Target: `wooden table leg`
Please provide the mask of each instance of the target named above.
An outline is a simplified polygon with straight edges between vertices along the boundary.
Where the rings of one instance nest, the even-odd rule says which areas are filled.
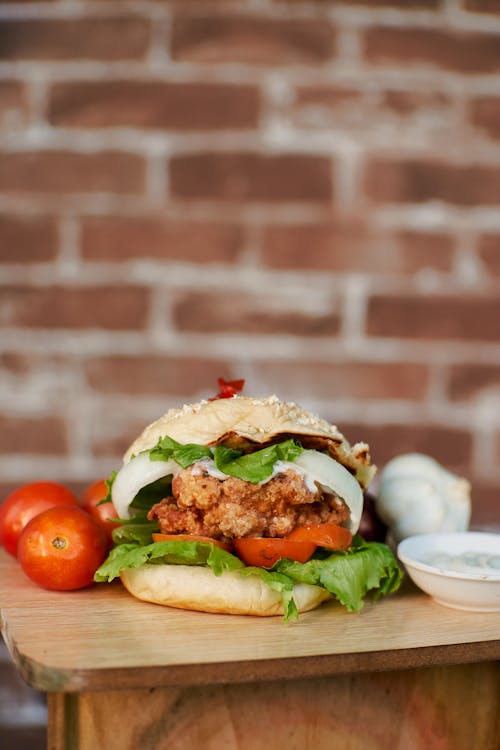
[[[405,750],[498,750],[500,746],[500,666],[497,662],[423,668],[402,671],[344,675],[302,680],[199,687],[157,688],[149,690],[100,692],[67,695],[53,694],[49,699],[49,750],[247,750]]]

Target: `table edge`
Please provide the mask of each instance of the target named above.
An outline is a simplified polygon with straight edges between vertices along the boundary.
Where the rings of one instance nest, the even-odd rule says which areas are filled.
[[[401,670],[435,666],[500,661],[500,639],[494,640],[398,649],[257,660],[249,660],[221,663],[184,664],[140,667],[113,667],[96,670],[53,668],[21,654],[13,643],[5,642],[22,677],[31,687],[44,692],[84,692],[146,689],[158,687],[194,686],[324,677],[340,674]]]

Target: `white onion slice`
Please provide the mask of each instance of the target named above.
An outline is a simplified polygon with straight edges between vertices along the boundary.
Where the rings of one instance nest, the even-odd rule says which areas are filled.
[[[130,518],[129,506],[139,491],[147,485],[163,477],[170,475],[176,476],[183,468],[173,459],[166,461],[151,461],[148,453],[141,453],[132,459],[118,471],[112,487],[112,501],[119,517],[125,519]]]
[[[323,453],[312,450],[305,450],[294,460],[297,465],[302,467],[312,478],[320,484],[325,491],[329,490],[334,492],[345,501],[350,510],[349,530],[354,534],[358,530],[363,509],[363,493],[360,485],[353,475],[343,466],[334,459]]]

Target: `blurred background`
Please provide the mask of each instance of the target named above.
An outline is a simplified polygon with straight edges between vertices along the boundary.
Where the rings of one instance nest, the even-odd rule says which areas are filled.
[[[351,441],[368,440],[377,465],[406,450],[426,452],[472,481],[473,526],[500,526],[500,3],[496,0],[245,0],[169,1],[56,0],[0,3],[0,494],[38,478],[60,481],[78,489],[110,473],[137,432],[170,407],[215,394],[218,376],[246,379],[245,395],[271,395],[299,402],[336,423]]]

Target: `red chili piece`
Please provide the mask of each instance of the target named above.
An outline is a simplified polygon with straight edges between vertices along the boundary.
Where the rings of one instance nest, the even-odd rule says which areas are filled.
[[[245,380],[241,379],[229,381],[224,380],[224,378],[218,378],[217,383],[218,381],[219,391],[217,395],[209,399],[211,401],[224,398],[230,398],[236,395],[241,392],[245,384]]]

